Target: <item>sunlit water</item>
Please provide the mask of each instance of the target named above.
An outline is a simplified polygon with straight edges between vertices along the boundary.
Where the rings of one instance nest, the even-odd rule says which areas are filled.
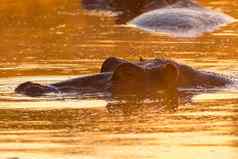
[[[98,72],[100,65],[106,57],[116,56],[136,61],[139,57],[150,58],[160,57],[173,59],[190,65],[199,69],[208,70],[238,77],[238,24],[234,23],[215,32],[206,34],[199,38],[177,39],[158,34],[146,33],[137,29],[115,24],[114,19],[111,13],[88,12],[80,8],[79,0],[60,1],[52,0],[20,1],[6,0],[0,4],[0,53],[0,158],[7,158],[32,159],[36,158],[47,159],[67,158],[100,159],[117,159],[121,158],[136,159],[202,159],[238,159],[238,86],[234,84],[225,88],[201,92],[197,90],[181,90],[181,92],[197,92],[185,99],[183,95],[179,98],[177,107],[171,109],[157,100],[146,99],[138,102],[123,102],[111,100],[100,96],[84,97],[73,95],[56,95],[52,94],[42,98],[32,98],[14,94],[14,89],[17,85],[28,80],[43,83],[51,83],[84,74]],[[202,4],[210,8],[220,10],[238,19],[238,5],[237,0],[201,0]]]

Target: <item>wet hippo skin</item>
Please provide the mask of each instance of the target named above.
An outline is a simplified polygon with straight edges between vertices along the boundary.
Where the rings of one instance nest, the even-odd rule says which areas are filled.
[[[115,11],[119,13],[117,18],[117,22],[145,30],[151,32],[159,32],[166,33],[172,36],[179,37],[196,37],[201,35],[206,32],[212,32],[220,27],[235,21],[232,17],[222,13],[208,9],[200,5],[194,0],[137,0],[133,1],[119,0],[83,0],[82,2],[87,9],[105,9]]]
[[[81,94],[88,93],[97,93],[99,92],[112,93],[112,95],[125,94],[145,94],[149,92],[155,92],[159,90],[172,91],[178,88],[193,88],[198,87],[204,88],[221,87],[232,83],[232,80],[221,75],[215,73],[196,70],[186,65],[177,63],[171,60],[159,59],[145,60],[141,59],[138,61],[130,62],[119,58],[111,57],[104,61],[101,68],[101,72],[96,74],[81,76],[80,77],[55,83],[48,85],[43,85],[36,83],[30,82],[26,82],[19,85],[15,90],[15,92],[29,96],[33,96],[34,97],[43,95],[47,93],[72,92],[77,92]]]

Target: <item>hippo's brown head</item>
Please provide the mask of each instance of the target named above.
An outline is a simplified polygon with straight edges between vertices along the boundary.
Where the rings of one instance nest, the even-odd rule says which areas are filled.
[[[84,8],[89,9],[100,9],[116,11],[129,11],[127,10],[133,11],[135,12],[143,9],[146,5],[151,4],[152,6],[152,4],[156,5],[161,8],[175,3],[179,1],[184,1],[182,0],[135,0],[131,1],[125,0],[83,0],[81,1]]]
[[[176,65],[172,63],[168,63],[155,65],[153,67],[144,65],[143,64],[125,63],[121,63],[114,71],[112,77],[112,91],[118,93],[122,93],[126,92],[131,93],[136,93],[141,92],[145,94],[146,90],[152,91],[163,90],[176,90],[179,73],[179,71]]]
[[[125,23],[135,17],[145,12],[160,8],[163,8],[173,4],[179,1],[184,1],[182,0],[132,0],[134,1],[130,0],[81,0],[83,8],[90,10],[108,10],[120,13],[118,16],[117,21],[119,23]]]

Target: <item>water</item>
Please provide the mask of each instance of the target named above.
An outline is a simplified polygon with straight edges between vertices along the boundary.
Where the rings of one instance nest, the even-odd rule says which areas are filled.
[[[54,95],[38,98],[32,98],[14,94],[14,88],[19,84],[29,80],[44,83],[51,83],[84,74],[97,72],[105,57],[116,56],[135,61],[141,57],[148,58],[167,58],[188,64],[198,69],[208,70],[234,76],[238,75],[238,23],[227,26],[212,33],[208,33],[199,38],[179,39],[168,37],[162,34],[156,34],[146,33],[138,29],[116,25],[112,13],[87,12],[81,8],[78,0],[59,1],[53,0],[39,0],[33,1],[27,0],[23,2],[11,0],[6,0],[0,4],[0,53],[0,158],[8,158],[31,159],[38,158],[51,159],[55,158],[116,159],[120,158],[137,159],[162,158],[169,159],[178,158],[189,159],[194,158],[215,159],[236,159],[238,155],[238,92],[236,84],[222,89],[196,94],[185,99],[183,96],[179,97],[176,107],[171,107],[156,100],[145,99],[144,101],[128,102],[111,101],[98,96],[87,98],[83,98],[76,96],[60,96]],[[234,0],[202,0],[202,4],[210,8],[220,10],[238,19],[238,3]]]

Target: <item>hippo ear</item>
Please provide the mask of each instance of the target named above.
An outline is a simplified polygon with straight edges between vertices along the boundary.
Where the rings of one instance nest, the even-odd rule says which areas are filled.
[[[178,67],[174,64],[168,63],[169,64],[164,64],[162,67],[162,73],[165,84],[167,89],[174,88],[176,88],[178,80],[179,75],[179,71]]]
[[[142,62],[146,60],[144,58],[140,56],[139,61]]]
[[[103,63],[101,68],[101,72],[113,72],[120,64],[127,63],[128,61],[120,59],[121,58],[112,57],[110,57],[106,59]]]
[[[144,88],[145,78],[145,73],[144,69],[134,64],[130,63],[126,63],[119,65],[112,75],[112,84],[113,88],[116,88],[116,90],[137,91],[135,90],[142,89],[143,86]]]

